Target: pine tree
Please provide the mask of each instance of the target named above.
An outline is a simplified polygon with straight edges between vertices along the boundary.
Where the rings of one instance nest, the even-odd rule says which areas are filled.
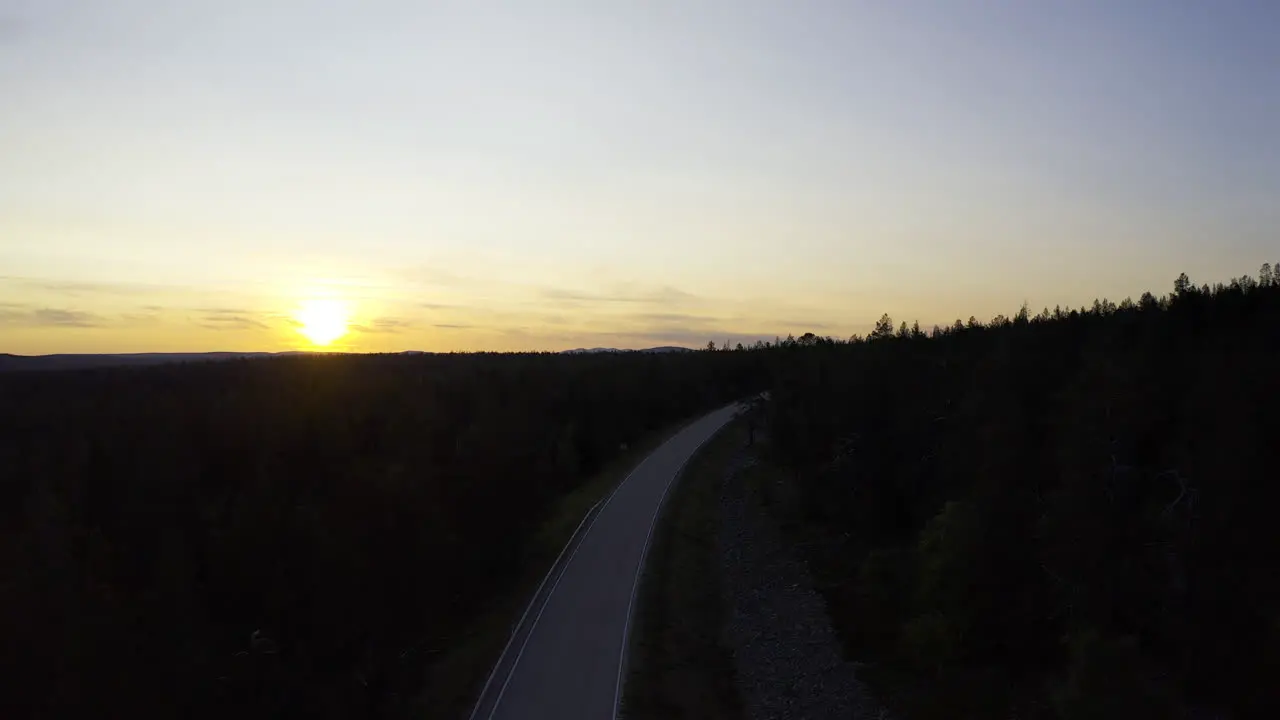
[[[873,339],[884,339],[892,336],[894,332],[894,325],[890,316],[886,313],[877,321],[873,330],[870,336]]]

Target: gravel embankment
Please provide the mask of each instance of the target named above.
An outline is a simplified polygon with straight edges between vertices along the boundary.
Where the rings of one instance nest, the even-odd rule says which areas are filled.
[[[771,519],[757,503],[748,500],[740,471],[754,462],[754,458],[741,449],[730,464],[723,483],[720,543],[724,565],[724,593],[729,614],[725,640],[731,650],[747,716],[750,720],[808,719],[870,720],[886,717],[870,698],[862,684],[855,677],[853,666],[842,659],[840,643],[832,628],[822,597],[815,591],[805,564],[788,549]]]

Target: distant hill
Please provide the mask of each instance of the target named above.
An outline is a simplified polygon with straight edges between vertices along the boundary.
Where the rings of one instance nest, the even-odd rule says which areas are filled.
[[[310,354],[318,354],[298,351],[288,351],[279,353],[261,352],[154,353],[110,354],[59,354],[28,356],[0,353],[0,372],[76,370],[111,367],[150,366],[174,363],[191,363]],[[615,353],[632,352],[651,353],[692,352],[689,348],[674,346],[664,346],[637,350],[623,350],[612,348],[600,348],[565,350],[564,354]],[[426,351],[403,351],[401,355],[431,355]]]
[[[75,370],[112,367],[149,366],[176,363],[194,363],[224,361],[238,359],[276,357],[313,354],[342,354],[338,353],[317,353],[298,351],[287,351],[278,353],[264,352],[154,353],[108,354],[57,354],[34,356],[26,356],[0,353],[0,372]],[[407,351],[400,354],[429,354],[422,351]]]
[[[295,353],[237,352],[209,352],[205,353],[146,353],[124,354],[58,354],[35,356],[25,356],[0,353],[0,372],[27,371],[69,370],[127,366],[146,366],[184,362],[205,362],[289,354]]]
[[[563,354],[584,354],[607,353],[624,353],[629,352],[652,353],[687,352],[692,352],[692,349],[678,346],[662,346],[636,350],[598,347],[589,349],[581,348],[562,351]]]

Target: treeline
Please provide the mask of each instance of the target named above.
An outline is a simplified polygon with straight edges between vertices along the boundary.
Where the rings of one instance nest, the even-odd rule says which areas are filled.
[[[870,337],[841,342],[812,336],[788,341],[777,358],[769,413],[771,454],[792,480],[788,514],[819,577],[847,650],[902,718],[1276,718],[1280,710],[1280,405],[1280,279],[1265,265],[1260,276],[1199,288],[1183,274],[1170,294],[1071,309],[963,322],[928,333],[883,318]]]
[[[760,389],[765,370],[760,353],[287,357],[186,365],[0,376],[0,646],[3,717],[382,717],[396,714],[422,685],[434,655],[457,641],[462,628],[527,570],[527,546],[552,505],[641,435]]]

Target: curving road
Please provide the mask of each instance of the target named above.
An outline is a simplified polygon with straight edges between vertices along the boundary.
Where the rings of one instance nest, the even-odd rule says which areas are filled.
[[[470,718],[474,720],[610,720],[617,717],[632,612],[639,576],[659,509],[673,480],[693,453],[736,415],[737,403],[708,414],[680,431],[644,459],[605,500],[592,509],[553,566],[518,623],[482,691]]]

